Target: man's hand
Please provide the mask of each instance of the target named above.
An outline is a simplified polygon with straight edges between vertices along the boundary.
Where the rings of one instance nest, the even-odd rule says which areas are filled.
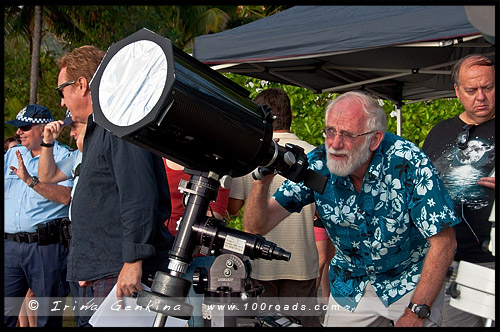
[[[88,287],[93,285],[93,282],[91,281],[78,281],[79,286],[82,287]]]
[[[490,188],[494,190],[495,188],[495,177],[484,177],[479,179],[478,184],[485,187]]]
[[[44,136],[43,141],[48,144],[52,143],[56,140],[60,133],[63,127],[64,123],[62,120],[57,120],[59,121],[54,121],[49,123],[45,126],[43,136]]]
[[[15,152],[18,160],[18,168],[17,168],[13,166],[9,166],[10,169],[24,182],[28,184],[31,178],[31,177],[26,168],[23,161],[21,154],[19,150],[16,150]]]
[[[124,263],[121,271],[118,277],[116,294],[119,301],[122,300],[123,296],[132,297],[134,293],[140,292],[143,288],[141,283],[142,271],[142,259],[132,263]]]
[[[424,325],[424,321],[426,320],[418,318],[415,313],[411,312],[410,309],[406,308],[404,313],[398,320],[395,325],[395,327],[423,327]]]

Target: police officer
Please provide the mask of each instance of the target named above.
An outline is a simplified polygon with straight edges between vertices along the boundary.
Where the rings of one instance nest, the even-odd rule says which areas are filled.
[[[5,123],[18,127],[16,134],[20,137],[21,145],[8,150],[4,158],[4,305],[4,326],[15,326],[23,298],[29,288],[34,292],[37,302],[32,302],[31,309],[38,307],[37,327],[62,327],[62,315],[50,314],[51,298],[68,296],[68,285],[66,281],[66,260],[68,248],[64,245],[66,240],[63,236],[62,226],[66,222],[62,219],[68,216],[68,208],[73,181],[69,180],[54,184],[41,183],[38,179],[38,160],[43,144],[43,133],[45,124],[55,120],[47,107],[33,104],[23,108],[14,119]],[[54,141],[54,159],[58,161],[68,157],[72,150]]]

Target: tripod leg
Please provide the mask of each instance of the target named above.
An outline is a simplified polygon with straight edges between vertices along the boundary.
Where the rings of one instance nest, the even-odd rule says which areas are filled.
[[[164,315],[165,314],[158,313],[155,318],[155,320],[153,326],[154,327],[164,327],[168,316]]]

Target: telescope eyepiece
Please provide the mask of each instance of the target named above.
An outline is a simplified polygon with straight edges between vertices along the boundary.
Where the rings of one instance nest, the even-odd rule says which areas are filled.
[[[193,225],[193,230],[200,244],[205,247],[205,252],[210,252],[212,255],[217,256],[223,253],[235,253],[244,255],[251,259],[281,260],[290,261],[291,253],[279,247],[274,243],[266,240],[263,236],[247,233],[239,230],[226,227],[224,221],[214,218],[207,218]]]
[[[256,251],[259,253],[259,258],[270,260],[280,260],[289,261],[291,257],[291,253],[286,251],[278,246],[274,243],[266,240],[263,236],[259,235],[255,235],[259,242],[260,243],[255,246],[258,247]]]

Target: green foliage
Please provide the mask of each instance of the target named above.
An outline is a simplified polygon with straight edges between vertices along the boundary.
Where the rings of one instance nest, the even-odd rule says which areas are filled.
[[[26,105],[18,99],[14,97],[5,102],[5,111],[4,115],[6,121],[14,119],[17,114],[17,113]],[[15,135],[17,129],[18,128],[7,124],[4,124],[4,138],[10,137]]]
[[[456,116],[464,111],[463,107],[458,99],[455,98],[451,99],[439,99],[431,101],[404,104],[401,109],[401,136],[413,142],[421,148],[430,130],[440,121]],[[384,101],[384,108],[389,116],[388,123],[388,131],[397,133],[397,127],[396,118],[390,116],[391,112],[395,111],[395,106],[392,102]]]
[[[293,6],[279,5],[249,5],[245,6],[238,6],[239,14],[243,17],[254,16],[260,18],[266,17],[287,9]]]
[[[226,214],[225,219],[226,225],[227,227],[244,231],[243,222],[243,214],[244,206],[243,206],[236,216],[229,216],[229,213]]]
[[[14,119],[19,111],[29,104],[29,88],[30,58],[28,45],[24,45],[21,57],[14,52],[4,52],[4,117],[5,121]],[[58,71],[53,54],[46,52],[42,52],[40,60],[40,66],[45,69],[40,73],[38,89],[38,99],[37,104],[47,107],[51,112],[55,119],[64,119],[65,115],[66,109],[60,106],[60,99],[55,89],[57,82]],[[65,129],[57,140],[76,149],[75,144],[69,135],[69,129]],[[4,138],[14,134],[17,128],[4,123]]]
[[[191,51],[194,37],[204,34],[218,32],[225,29],[230,19],[229,15],[218,7],[212,6],[58,6],[68,13],[79,28],[84,32],[85,36],[78,46],[85,44],[90,44],[105,50],[112,44],[143,28],[151,30],[171,40],[174,45],[185,51]]]
[[[324,126],[324,110],[328,101],[332,99],[336,95],[327,93],[323,94],[315,94],[309,90],[295,86],[285,85],[277,83],[265,81],[236,74],[227,73],[225,76],[249,90],[252,99],[258,95],[264,89],[275,87],[280,87],[286,92],[290,99],[293,114],[293,118],[291,126],[291,132],[295,133],[299,138],[315,146],[323,143],[323,139],[321,131]]]
[[[290,97],[293,114],[293,119],[291,127],[291,131],[297,135],[301,139],[315,146],[322,144],[324,140],[321,132],[325,125],[324,115],[324,111],[327,104],[334,96],[334,94],[314,94],[310,91],[302,88],[285,86],[284,89]]]
[[[299,138],[315,146],[322,144],[324,140],[321,131],[324,126],[324,110],[328,102],[335,98],[338,94],[315,94],[311,91],[303,88],[265,81],[235,74],[226,73],[224,75],[250,91],[250,98],[254,98],[259,92],[266,88],[279,87],[286,91],[290,99],[294,118],[291,127],[291,132],[295,133]],[[439,99],[431,101],[404,104],[401,109],[401,136],[415,143],[421,148],[427,135],[434,125],[441,121],[459,114],[465,110],[457,98],[452,99]],[[388,116],[387,132],[397,133],[397,119],[390,114],[396,110],[394,103],[384,100],[382,105]]]

